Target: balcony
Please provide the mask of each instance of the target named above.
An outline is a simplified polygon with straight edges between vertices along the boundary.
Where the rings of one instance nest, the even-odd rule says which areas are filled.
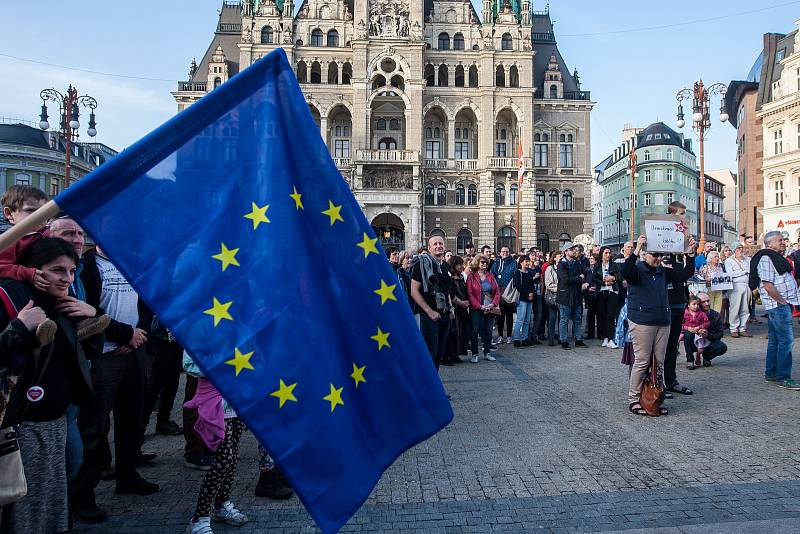
[[[178,91],[193,92],[201,92],[205,93],[207,90],[207,82],[178,82]]]
[[[489,157],[487,160],[487,168],[505,170],[517,170],[519,167],[519,162],[517,157]],[[531,169],[532,163],[530,158],[524,158],[525,162],[525,169]]]
[[[427,169],[443,169],[452,168],[451,160],[443,159],[424,159],[424,167]]]
[[[590,91],[564,91],[564,99],[567,100],[586,100],[586,101],[590,100]]]
[[[352,164],[352,159],[350,158],[333,158],[337,168],[340,169],[349,170]]]
[[[478,160],[446,159],[433,159],[427,158],[423,160],[424,169],[439,169],[446,170],[444,169],[467,170],[478,170]]]
[[[355,160],[359,162],[384,163],[395,163],[399,162],[404,163],[415,164],[419,164],[419,152],[410,150],[357,150]]]
[[[465,160],[455,160],[455,168],[459,170],[474,170],[478,169],[478,160],[472,159]]]

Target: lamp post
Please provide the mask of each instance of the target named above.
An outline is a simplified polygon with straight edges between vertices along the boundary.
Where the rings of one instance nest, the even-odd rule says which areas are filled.
[[[621,206],[617,208],[616,213],[616,217],[618,229],[618,238],[620,241],[620,247],[621,249],[622,239],[621,228],[622,214],[622,210]]]
[[[719,94],[721,98],[719,121],[724,123],[729,119],[725,107],[724,97],[728,87],[722,83],[716,83],[706,87],[701,80],[694,83],[693,89],[685,88],[677,92],[676,97],[678,102],[677,121],[677,126],[680,130],[685,124],[683,106],[682,101],[692,98],[692,115],[693,129],[698,133],[700,158],[699,197],[698,205],[699,219],[699,230],[700,238],[698,246],[699,250],[703,250],[705,243],[705,202],[704,145],[706,132],[711,128],[709,108],[710,96]]]
[[[631,212],[630,227],[630,240],[635,242],[635,211],[637,203],[636,200],[636,180],[639,176],[637,169],[636,147],[632,146],[630,151],[629,166],[626,174],[630,176],[631,182],[631,196],[630,201],[631,203],[630,208]]]
[[[98,105],[96,100],[92,97],[87,95],[79,95],[76,89],[70,84],[65,95],[54,89],[45,89],[40,92],[42,102],[39,126],[41,130],[48,130],[50,126],[48,121],[47,106],[47,100],[58,103],[60,121],[58,133],[65,141],[65,187],[69,187],[71,183],[71,155],[72,143],[78,140],[80,124],[79,119],[80,107],[89,108],[90,112],[87,134],[91,137],[97,136],[95,115],[94,111]]]

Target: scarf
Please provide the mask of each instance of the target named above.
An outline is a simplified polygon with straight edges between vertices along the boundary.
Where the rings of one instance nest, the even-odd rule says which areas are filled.
[[[749,284],[750,289],[754,290],[758,288],[761,282],[757,267],[761,259],[766,255],[771,260],[776,271],[780,276],[792,271],[792,266],[788,259],[776,251],[771,249],[765,248],[755,254],[750,263],[751,267],[749,278]]]

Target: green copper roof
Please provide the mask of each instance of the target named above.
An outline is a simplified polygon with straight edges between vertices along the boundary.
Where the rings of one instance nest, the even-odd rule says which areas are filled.
[[[280,12],[284,11],[283,10],[284,0],[274,0],[277,7]],[[262,3],[270,0],[255,0],[254,10],[257,11],[261,3]]]
[[[492,19],[495,20],[498,14],[502,9],[504,0],[492,0],[492,6],[491,10],[492,14]],[[516,15],[517,21],[521,21],[521,0],[510,0],[510,3],[512,10]]]

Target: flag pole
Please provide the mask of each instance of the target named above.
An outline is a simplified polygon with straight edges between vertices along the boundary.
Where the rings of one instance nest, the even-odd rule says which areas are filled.
[[[0,236],[0,252],[10,247],[26,235],[37,231],[49,220],[57,215],[61,210],[54,200],[50,200],[37,210],[19,223],[14,225]]]

